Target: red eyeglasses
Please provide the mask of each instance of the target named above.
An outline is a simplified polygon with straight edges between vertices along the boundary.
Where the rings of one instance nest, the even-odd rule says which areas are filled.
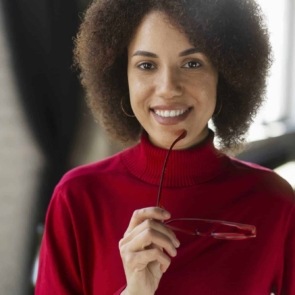
[[[206,237],[210,236],[217,239],[236,240],[242,240],[256,237],[256,227],[252,225],[230,222],[226,221],[205,219],[191,218],[177,218],[163,222],[163,224],[173,230],[182,232],[183,233],[191,235],[197,235]],[[167,153],[162,172],[159,188],[158,194],[157,207],[164,208],[161,204],[162,185],[169,155],[173,147],[177,142],[186,137],[187,131],[185,130],[173,143]]]

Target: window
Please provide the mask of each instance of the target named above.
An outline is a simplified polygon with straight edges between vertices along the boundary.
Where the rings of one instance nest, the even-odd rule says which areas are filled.
[[[270,35],[270,40],[273,48],[274,62],[268,79],[267,96],[267,101],[260,110],[254,122],[250,127],[248,139],[250,141],[261,140],[266,138],[279,136],[294,128],[294,122],[292,121],[294,110],[294,103],[291,102],[294,100],[294,90],[292,87],[291,79],[293,72],[292,48],[294,44],[294,40],[292,32],[293,28],[291,13],[292,0],[271,1],[267,0],[256,0],[260,5],[265,16]]]

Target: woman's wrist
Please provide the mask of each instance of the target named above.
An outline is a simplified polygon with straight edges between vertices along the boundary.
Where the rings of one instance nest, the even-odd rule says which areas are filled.
[[[140,291],[138,294],[132,293],[131,293],[127,290],[127,286],[121,293],[120,295],[140,295]]]
[[[126,288],[125,288],[120,295],[130,295],[130,294],[127,290]]]
[[[135,294],[130,294],[127,289],[128,288],[124,289],[120,295],[133,295]]]
[[[127,286],[121,293],[120,295],[130,295],[129,291],[128,293]]]

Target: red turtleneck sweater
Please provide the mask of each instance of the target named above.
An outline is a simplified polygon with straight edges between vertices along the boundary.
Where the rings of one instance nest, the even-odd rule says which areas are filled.
[[[190,236],[179,232],[175,232],[181,243],[177,255],[162,278],[156,295],[268,295],[272,292],[278,295],[295,295],[295,207],[294,194],[289,184],[272,171],[258,165],[241,161],[218,153],[213,144],[214,133],[210,130],[209,135],[200,145],[188,150],[173,150],[168,161],[162,193],[162,205],[172,213],[172,218],[190,217],[223,220],[254,225],[257,229],[257,237],[248,240],[236,241],[218,240],[210,237]],[[144,132],[139,144],[107,159],[94,163],[78,167],[65,174],[56,187],[46,217],[45,230],[40,252],[39,269],[35,295],[119,295],[126,286],[126,280],[118,245],[126,230],[134,211],[140,208],[156,206],[158,188],[162,167],[167,150],[152,146]]]

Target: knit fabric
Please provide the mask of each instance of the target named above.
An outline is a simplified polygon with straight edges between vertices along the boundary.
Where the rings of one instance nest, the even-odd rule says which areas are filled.
[[[239,160],[221,153],[214,147],[214,132],[209,129],[209,135],[202,143],[190,149],[184,150],[172,150],[168,161],[163,186],[161,203],[172,215],[171,219],[178,218],[197,218],[222,220],[253,225],[257,227],[257,237],[241,241],[222,240],[174,231],[181,243],[176,257],[171,257],[171,264],[161,280],[155,295],[237,295],[268,295],[272,292],[278,295],[295,295],[295,197],[291,186],[273,171],[255,164]],[[134,211],[142,208],[156,206],[161,173],[167,150],[152,145],[144,131],[139,144],[104,160],[78,167],[66,173],[55,188],[46,216],[45,229],[40,252],[38,278],[34,295],[119,295],[126,286],[126,279],[118,244],[123,237]]]

